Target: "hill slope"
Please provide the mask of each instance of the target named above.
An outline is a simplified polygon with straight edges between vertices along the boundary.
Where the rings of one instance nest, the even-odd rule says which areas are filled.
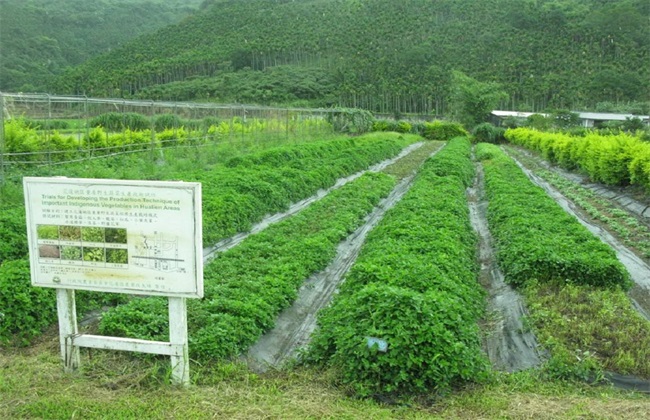
[[[77,65],[103,52],[107,52],[133,38],[177,22],[196,10],[202,0],[92,0],[0,0],[0,90],[14,91],[23,90],[42,90],[46,79],[63,71],[66,67]]]
[[[382,112],[445,112],[450,91],[452,70],[459,70],[479,80],[500,82],[510,97],[504,107],[535,110],[553,107],[591,106],[602,101],[623,102],[650,99],[650,4],[645,0],[482,0],[414,0],[399,2],[392,0],[207,0],[202,11],[182,22],[136,40],[73,69],[53,85],[58,92],[184,100],[204,99],[271,104],[275,103],[334,104],[362,107]]]

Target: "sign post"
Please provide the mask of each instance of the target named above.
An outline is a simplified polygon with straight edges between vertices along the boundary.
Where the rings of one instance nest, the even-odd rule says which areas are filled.
[[[84,347],[170,355],[172,366],[172,382],[186,386],[189,382],[189,368],[186,299],[203,297],[201,188],[199,183],[25,177],[24,184],[32,285],[56,288],[60,336],[61,355],[66,372],[74,372],[79,366],[79,348]],[[74,289],[169,297],[170,342],[163,342],[82,334],[78,333]]]

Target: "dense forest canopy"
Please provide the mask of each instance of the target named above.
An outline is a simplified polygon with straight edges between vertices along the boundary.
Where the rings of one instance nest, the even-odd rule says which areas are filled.
[[[45,90],[45,80],[62,72],[68,67],[77,65],[92,57],[111,50],[138,36],[178,22],[198,9],[201,0],[15,0],[0,0],[0,90],[13,91]]]
[[[471,80],[502,88],[504,95],[499,95],[501,108],[536,111],[551,108],[594,109],[600,105],[650,101],[650,3],[646,0],[323,0],[205,0],[197,14],[139,38],[70,70],[49,85],[52,92],[101,96],[319,106],[339,105],[366,108],[376,112],[448,114],[456,80]]]

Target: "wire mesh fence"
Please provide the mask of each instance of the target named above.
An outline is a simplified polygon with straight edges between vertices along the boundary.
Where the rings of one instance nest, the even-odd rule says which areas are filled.
[[[10,165],[50,165],[169,147],[201,146],[218,142],[262,142],[270,138],[314,137],[331,133],[332,129],[326,116],[334,110],[324,109],[280,108],[244,105],[178,102],[161,102],[134,100],[89,98],[84,96],[58,96],[46,94],[0,93],[0,172]]]

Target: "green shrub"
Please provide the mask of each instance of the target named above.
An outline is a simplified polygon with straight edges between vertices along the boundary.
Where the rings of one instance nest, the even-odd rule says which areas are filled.
[[[458,123],[442,121],[435,121],[431,123],[427,122],[424,123],[424,138],[431,140],[439,140],[446,141],[456,137],[467,136],[468,132],[464,129],[462,125]]]
[[[650,163],[650,144],[644,142],[638,137],[623,133],[615,135],[603,135],[591,132],[581,136],[572,136],[560,133],[546,133],[523,128],[507,130],[505,134],[506,139],[510,142],[541,153],[544,158],[567,168],[579,168],[585,171],[592,180],[611,185],[618,185],[637,184],[650,190],[650,176],[645,169]]]
[[[135,130],[143,130],[151,128],[151,122],[149,118],[141,114],[135,113],[127,113],[109,112],[90,119],[90,127],[101,127],[108,131],[122,131],[126,129]]]
[[[482,142],[496,144],[501,143],[505,141],[504,134],[506,129],[499,127],[497,127],[490,123],[483,123],[476,126],[472,131],[473,141],[477,143]]]
[[[176,115],[172,114],[163,114],[156,117],[154,123],[156,131],[160,131],[168,129],[175,129],[181,127],[183,124],[181,118]]]
[[[362,134],[372,131],[374,120],[373,115],[367,110],[348,108],[336,108],[336,109],[327,113],[327,120],[332,126],[335,131],[344,133],[357,134]]]
[[[41,334],[44,329],[56,322],[56,302],[54,289],[38,287],[32,287],[30,275],[29,263],[25,258],[20,260],[6,261],[0,265],[0,344],[26,345],[35,337]]]

